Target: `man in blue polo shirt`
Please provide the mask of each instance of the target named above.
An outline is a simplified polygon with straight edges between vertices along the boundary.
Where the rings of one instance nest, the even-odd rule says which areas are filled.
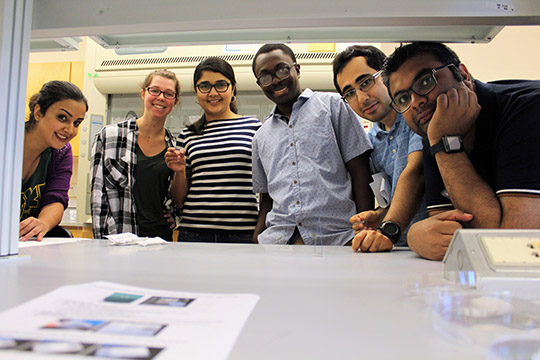
[[[390,105],[391,99],[380,75],[383,64],[386,57],[382,51],[372,46],[353,45],[349,47],[335,57],[333,64],[334,83],[343,100],[361,117],[374,123],[368,134],[374,149],[370,158],[371,174],[383,173],[389,184],[385,206],[380,203],[377,209],[360,213],[350,218],[353,228],[357,231],[353,243],[353,250],[367,251],[371,252],[391,250],[394,245],[407,246],[407,234],[409,223],[413,223],[426,217],[425,203],[423,200],[424,188],[422,158],[422,139],[409,128],[401,115],[396,113]]]
[[[291,49],[283,44],[266,44],[260,48],[253,60],[253,70],[258,84],[268,98],[276,104],[271,114],[255,135],[252,146],[253,160],[253,190],[261,195],[258,223],[254,235],[254,240],[260,243],[326,245],[345,245],[352,241],[354,233],[347,220],[357,212],[373,208],[373,195],[370,189],[369,156],[372,147],[357,115],[343,103],[337,94],[302,90],[299,82],[300,68]]]
[[[398,47],[385,63],[383,77],[392,98],[392,107],[403,116],[408,125],[424,138],[424,169],[426,189],[426,201],[430,217],[413,225],[409,231],[408,240],[409,246],[421,256],[430,259],[439,260],[443,258],[455,230],[462,227],[489,228],[540,229],[540,145],[540,81],[510,80],[485,83],[473,79],[467,68],[453,51],[443,44],[432,42],[416,42]]]

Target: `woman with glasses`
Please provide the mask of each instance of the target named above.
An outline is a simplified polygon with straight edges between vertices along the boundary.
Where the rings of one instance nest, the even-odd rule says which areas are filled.
[[[164,161],[164,155],[167,149],[174,146],[174,138],[171,132],[164,127],[167,117],[179,101],[180,86],[175,74],[164,69],[154,71],[148,75],[141,86],[140,95],[144,105],[143,115],[135,120],[129,120],[106,126],[96,135],[92,150],[92,173],[91,196],[94,238],[102,238],[107,235],[129,232],[145,237],[158,236],[171,242],[173,233],[169,221],[172,202],[169,190],[174,181],[173,174]]]
[[[180,224],[178,241],[207,242],[250,243],[256,223],[258,211],[255,196],[252,189],[251,168],[251,149],[252,139],[261,124],[257,119],[238,115],[236,104],[236,81],[232,67],[225,61],[216,57],[210,57],[199,64],[194,73],[194,83],[197,100],[204,113],[199,120],[182,131],[177,140],[180,150],[171,148],[167,151],[166,158],[167,163],[181,181],[175,182],[171,191],[176,204],[182,207],[182,218]],[[184,186],[182,181],[186,181],[188,186]]]
[[[30,112],[25,127],[23,166],[21,196],[20,221],[20,240],[27,240],[34,237],[40,242],[47,232],[51,236],[51,231],[61,222],[64,211],[68,204],[68,193],[72,172],[73,163],[72,150],[69,141],[75,137],[88,109],[88,102],[78,87],[71,83],[64,81],[50,81],[42,86],[41,90],[30,98],[29,103]]]

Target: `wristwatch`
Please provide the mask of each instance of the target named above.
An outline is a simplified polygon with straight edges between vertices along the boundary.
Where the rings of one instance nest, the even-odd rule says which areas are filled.
[[[401,235],[401,231],[400,226],[396,223],[392,221],[385,221],[381,223],[380,223],[378,227],[377,228],[380,232],[391,240],[393,244],[397,243]]]
[[[440,141],[434,145],[430,147],[430,151],[433,156],[439,151],[443,151],[447,153],[451,153],[460,152],[464,150],[461,136],[459,135],[447,135],[442,137]]]

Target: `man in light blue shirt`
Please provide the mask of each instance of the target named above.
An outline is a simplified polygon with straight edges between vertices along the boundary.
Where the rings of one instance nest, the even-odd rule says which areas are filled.
[[[277,105],[253,139],[253,184],[254,192],[261,194],[259,217],[253,240],[260,243],[326,245],[344,245],[351,242],[355,234],[347,220],[357,212],[373,209],[373,195],[370,189],[369,155],[372,148],[359,117],[343,103],[337,94],[316,92],[307,89],[302,92],[299,81],[300,68],[291,49],[283,44],[267,44],[259,49],[253,61],[253,70],[259,84],[266,96]]]
[[[372,174],[383,173],[388,180],[390,189],[387,207],[380,207],[373,211],[362,212],[351,218],[352,227],[357,231],[353,244],[353,249],[370,252],[391,250],[394,245],[407,245],[407,233],[409,224],[424,219],[427,215],[424,199],[424,184],[422,160],[422,139],[409,128],[401,115],[396,113],[390,105],[391,99],[380,75],[386,55],[376,47],[355,45],[349,47],[335,57],[333,65],[335,86],[345,102],[361,117],[373,122],[373,126],[368,135],[374,147],[370,160]]]

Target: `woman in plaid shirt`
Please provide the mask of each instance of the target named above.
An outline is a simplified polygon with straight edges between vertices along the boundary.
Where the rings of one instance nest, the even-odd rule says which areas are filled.
[[[173,172],[165,165],[164,154],[168,147],[173,147],[175,142],[172,133],[164,127],[167,117],[179,101],[180,86],[175,74],[170,71],[162,69],[150,73],[146,78],[140,90],[141,97],[144,103],[144,112],[140,118],[106,126],[96,135],[92,149],[92,165],[91,204],[94,238],[102,238],[106,235],[129,232],[142,236],[158,236],[166,240],[172,241],[172,229],[165,215],[171,207],[169,190],[173,180]]]

